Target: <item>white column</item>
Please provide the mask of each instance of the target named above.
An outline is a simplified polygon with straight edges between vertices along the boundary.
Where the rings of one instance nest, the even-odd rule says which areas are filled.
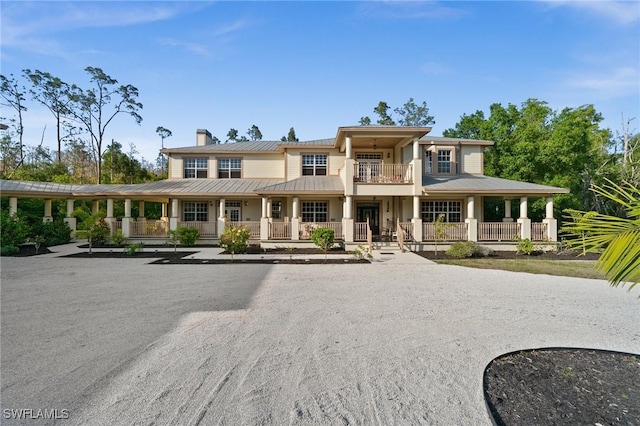
[[[420,209],[420,197],[418,196],[414,196],[413,199],[413,217],[414,219],[418,219],[421,218]]]
[[[114,200],[112,199],[107,199],[107,212],[106,217],[109,218],[113,218],[114,216],[113,217]]]
[[[218,235],[220,235],[224,232],[226,221],[225,214],[226,206],[226,202],[224,198],[223,198],[219,200],[219,205],[218,222],[217,227],[218,231]]]
[[[423,235],[422,223],[420,207],[420,196],[413,196],[413,217],[411,221],[413,226],[413,236],[414,240],[419,242],[422,241]],[[414,146],[414,154],[415,152],[415,144]],[[415,142],[418,139],[414,139]]]
[[[345,198],[344,213],[344,217],[348,219],[352,219],[353,217],[353,197],[351,196],[346,196]]]
[[[47,199],[45,200],[44,201],[44,211],[43,222],[48,223],[46,222],[51,222],[53,221],[52,212],[52,201],[51,199]]]
[[[269,240],[269,216],[268,218],[269,212],[269,201],[268,197],[264,196],[262,198],[262,216],[260,220],[260,240]]]
[[[125,238],[131,237],[131,231],[130,227],[131,221],[131,199],[125,199],[124,204],[124,216],[122,219],[122,233]]]
[[[267,218],[271,219],[272,217],[272,200],[273,199],[269,198],[267,200]]]
[[[528,217],[528,201],[526,196],[520,198],[520,217],[517,222],[521,224],[521,239],[531,239],[531,221]]]
[[[139,201],[139,210],[138,219],[144,219],[145,217],[145,201]]]
[[[116,221],[113,215],[113,199],[107,199],[106,204],[106,214],[105,221],[109,224],[110,228],[110,233],[113,237],[115,226]]]
[[[267,218],[268,216],[268,198],[265,196],[263,196],[262,199],[262,213],[261,217],[263,218]]]
[[[470,195],[467,199],[467,218],[464,220],[467,225],[467,237],[469,241],[478,241],[478,232],[477,220],[475,217],[475,197]]]
[[[353,207],[353,196],[345,196],[343,204],[343,214],[342,223],[343,237],[345,242],[350,243],[354,242],[354,232]]]
[[[292,200],[292,218],[298,218],[299,216],[299,198],[296,196],[294,196]]]
[[[413,139],[413,158],[415,159],[420,158],[419,147],[419,138],[415,137]]]
[[[179,212],[179,200],[176,198],[172,198],[171,201],[170,215],[169,222],[169,229],[172,230],[176,230],[178,226]]]
[[[352,151],[352,138],[351,136],[347,136],[345,140],[346,150],[345,148],[346,159],[352,159],[353,154]]]
[[[75,232],[76,228],[76,224],[77,222],[75,217],[73,217],[74,205],[74,200],[72,199],[67,199],[67,208],[66,217],[64,218],[64,222],[67,223],[71,230]]]
[[[543,221],[546,225],[546,237],[549,241],[553,241],[553,242],[557,241],[557,221],[554,217],[553,212],[553,197],[546,197],[546,217]]]
[[[17,197],[10,197],[9,202],[9,212],[10,216],[17,214]]]
[[[161,205],[161,219],[166,221],[168,216],[167,211],[167,204],[169,203],[162,202]]]
[[[505,214],[503,220],[503,222],[513,222],[513,218],[511,216],[511,200],[509,199],[505,199],[504,202]]]

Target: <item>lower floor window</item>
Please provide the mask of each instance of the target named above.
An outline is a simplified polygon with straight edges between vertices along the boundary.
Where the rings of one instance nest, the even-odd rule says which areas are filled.
[[[422,207],[421,216],[423,222],[434,222],[441,214],[444,215],[444,222],[461,222],[461,201],[422,201],[421,205]]]
[[[302,202],[302,222],[327,222],[328,204],[327,202]]]
[[[184,221],[208,221],[208,212],[207,203],[201,202],[184,202]]]
[[[282,202],[280,201],[272,201],[271,206],[271,217],[274,219],[281,219],[282,217]]]

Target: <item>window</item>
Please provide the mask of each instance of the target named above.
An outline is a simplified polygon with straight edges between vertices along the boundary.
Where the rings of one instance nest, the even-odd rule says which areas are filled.
[[[302,202],[302,222],[327,222],[328,202]]]
[[[241,215],[241,201],[225,201],[225,215],[228,219],[228,220],[232,222],[236,222],[240,221]]]
[[[275,219],[281,219],[282,217],[282,202],[280,201],[272,201],[271,206],[271,217]]]
[[[427,222],[430,223],[436,220],[440,214],[444,214],[444,222],[452,222],[454,223],[461,222],[461,201],[422,201],[422,210],[421,215],[423,222]]]
[[[307,154],[302,156],[302,176],[323,176],[327,175],[327,154]]]
[[[438,150],[437,156],[438,163],[437,167],[438,169],[438,173],[446,174],[451,173],[451,150]]]
[[[241,178],[241,159],[237,158],[218,158],[218,178]]]
[[[433,172],[433,152],[428,150],[425,153],[424,165],[425,173],[428,174],[432,174]]]
[[[207,158],[184,158],[184,178],[208,178],[208,162]]]
[[[207,203],[201,202],[186,202],[182,205],[184,206],[184,221],[208,221],[208,208]]]

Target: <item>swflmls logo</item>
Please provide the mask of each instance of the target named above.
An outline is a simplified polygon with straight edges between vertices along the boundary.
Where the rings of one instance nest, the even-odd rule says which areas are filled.
[[[59,409],[3,409],[3,415],[4,419],[24,419],[28,420],[45,419],[69,419],[69,411],[66,409],[57,410]]]

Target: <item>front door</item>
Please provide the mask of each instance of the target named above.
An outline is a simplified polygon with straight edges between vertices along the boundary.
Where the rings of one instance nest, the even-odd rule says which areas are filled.
[[[241,202],[237,201],[227,201],[225,204],[225,215],[230,222],[239,222],[240,220],[241,206]]]
[[[356,222],[366,222],[368,218],[373,236],[380,236],[379,215],[379,203],[358,203],[356,206]]]

